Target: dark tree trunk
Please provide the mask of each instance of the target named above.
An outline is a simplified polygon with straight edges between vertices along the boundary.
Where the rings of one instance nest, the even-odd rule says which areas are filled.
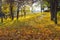
[[[10,8],[11,18],[13,21],[14,18],[13,9],[11,5]]]
[[[42,0],[40,4],[41,4],[41,13],[42,11]]]
[[[19,17],[19,5],[18,3],[17,14],[17,21]]]
[[[0,0],[0,11],[1,23],[3,23],[3,19],[2,10],[1,6],[2,8],[2,0]]]
[[[42,4],[41,6],[41,13],[42,11]]]
[[[50,0],[50,5],[51,9],[50,7],[51,15],[51,21],[52,19],[55,23],[56,25],[57,23],[57,0]]]
[[[12,5],[14,1],[15,0],[10,0],[10,14],[12,21],[14,18],[13,7],[13,5]]]
[[[3,23],[3,17],[1,17],[1,23]]]
[[[55,24],[57,24],[57,10],[58,4],[57,0],[55,0],[54,2],[55,4],[55,8],[54,6],[55,9],[55,13],[54,11],[55,15]]]
[[[26,16],[25,5],[23,11],[24,12],[24,16]]]
[[[54,20],[54,7],[53,0],[50,0],[50,6],[51,16],[51,20]]]
[[[41,4],[40,2],[41,6],[41,11],[42,13],[44,9],[43,6],[43,0],[41,0]]]

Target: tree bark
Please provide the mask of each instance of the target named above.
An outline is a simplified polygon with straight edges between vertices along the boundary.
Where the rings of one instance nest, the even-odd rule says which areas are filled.
[[[13,9],[10,3],[10,9],[11,17],[12,21],[14,18]]]
[[[1,6],[2,8],[2,0],[0,0],[0,11],[1,23],[3,23],[3,19],[2,10]]]
[[[51,16],[51,20],[54,20],[54,8],[53,5],[54,7],[53,0],[50,0],[50,6]]]
[[[50,5],[51,9],[50,7],[51,15],[51,21],[52,19],[55,23],[56,25],[57,23],[57,7],[58,3],[57,5],[57,0],[50,0]]]
[[[17,21],[19,17],[19,2],[18,4],[17,8],[18,6],[17,11]]]
[[[55,2],[55,8],[54,6],[55,9],[55,13],[54,11],[55,15],[55,24],[57,24],[57,10],[58,4],[57,0],[53,1]]]
[[[24,18],[26,15],[25,5],[23,10],[24,14]]]
[[[11,0],[10,1],[10,12],[11,16],[10,14],[12,21],[14,18],[13,7],[12,3],[13,5],[13,1]]]

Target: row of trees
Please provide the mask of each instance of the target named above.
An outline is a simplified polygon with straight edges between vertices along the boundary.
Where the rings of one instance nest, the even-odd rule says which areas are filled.
[[[33,10],[33,7],[32,6],[34,2],[37,2],[37,1],[42,1],[42,0],[0,0],[0,15],[2,12],[3,16],[1,18],[2,21],[4,17],[7,17],[8,14],[11,18],[13,20],[14,19],[14,14],[15,14],[14,11],[15,10],[17,13],[16,13],[17,15],[16,16],[17,16],[17,20],[19,18],[19,12],[20,12],[21,7],[23,7],[24,9],[23,8],[24,16],[26,16],[25,5],[29,5],[30,7],[32,7]],[[4,12],[3,9],[7,11],[9,10],[9,12]],[[8,6],[8,9],[6,7],[3,7],[3,4],[4,6]],[[13,9],[15,9],[13,10]],[[42,7],[41,8],[42,8]],[[7,9],[7,10],[6,9]],[[5,16],[4,16],[5,15]]]
[[[57,23],[57,12],[60,11],[59,8],[60,10],[59,6],[60,8],[59,3],[60,0],[44,0],[50,4],[50,6],[49,4],[51,15],[51,20],[55,22],[56,25]]]
[[[19,12],[21,7],[23,7],[24,9],[23,12],[24,12],[24,16],[26,16],[25,5],[27,4],[27,5],[32,6],[33,3],[37,1],[40,1],[40,4],[41,4],[41,11],[43,8],[42,8],[42,5],[45,2],[45,4],[47,4],[48,7],[50,6],[50,11],[51,11],[51,20],[54,20],[54,22],[57,24],[57,7],[58,7],[58,1],[57,0],[0,0],[0,15],[1,15],[2,12],[2,16],[0,16],[2,21],[4,16],[5,17],[2,11],[2,5],[4,2],[6,3],[9,5],[9,10],[10,11],[9,14],[12,20],[14,19],[14,12],[13,11],[14,6],[16,6],[16,9],[15,9],[17,13],[16,14],[17,14],[17,19],[19,18]],[[32,8],[33,9],[33,8]],[[2,22],[3,22],[3,21]]]
[[[24,16],[26,16],[25,7],[26,4],[30,4],[33,1],[29,0],[30,1],[30,3],[28,2],[28,0],[0,0],[0,18],[1,18],[1,22],[3,22],[3,19],[4,17],[7,17],[8,14],[11,17],[12,21],[14,19],[14,10],[18,13],[16,13],[17,14],[16,16],[17,16],[17,20],[19,16],[19,11],[20,11],[20,9],[22,7],[24,8],[23,12],[24,12]],[[4,12],[2,9],[3,9],[3,4],[5,4],[5,6],[9,5],[9,9],[8,10],[9,10],[9,13],[6,15],[6,12]],[[6,10],[6,7],[4,8]],[[6,4],[8,4],[6,5]],[[13,10],[13,9],[15,9]],[[23,6],[24,6],[24,7]]]

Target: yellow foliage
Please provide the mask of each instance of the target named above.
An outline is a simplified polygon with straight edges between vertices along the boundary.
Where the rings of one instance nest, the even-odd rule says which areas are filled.
[[[16,11],[17,10],[17,6],[14,5],[13,7],[13,11]]]
[[[7,14],[8,13],[10,12],[10,5],[8,4],[4,4],[2,7],[2,11]],[[13,11],[16,11],[17,9],[17,8],[14,4],[13,6]]]
[[[8,4],[6,4],[2,6],[2,11],[5,13],[9,13],[10,12],[9,8],[10,10],[9,6],[11,5]]]
[[[26,11],[24,12],[28,12],[26,13],[31,12],[30,7],[31,6],[26,5],[25,6],[21,8],[21,10],[22,14],[24,9]]]

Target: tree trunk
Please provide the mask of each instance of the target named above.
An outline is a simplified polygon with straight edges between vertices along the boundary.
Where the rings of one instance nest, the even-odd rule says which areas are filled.
[[[1,23],[3,23],[3,17],[1,17]]]
[[[19,5],[18,3],[17,14],[17,21],[19,17]]]
[[[51,16],[51,20],[54,20],[54,9],[53,4],[54,6],[53,1],[54,0],[50,0],[50,6]]]
[[[51,21],[52,19],[55,23],[56,25],[57,23],[57,0],[50,0],[50,5],[51,9],[50,7],[51,15]]]
[[[24,18],[26,16],[25,5],[23,10],[24,14]]]
[[[1,23],[3,23],[3,19],[2,10],[1,6],[2,8],[2,0],[0,0],[0,11]]]
[[[13,20],[14,19],[13,8],[11,1],[10,3],[10,7],[11,19]]]
[[[55,4],[55,8],[54,6],[55,9],[55,13],[54,11],[55,15],[55,24],[57,24],[57,8],[58,4],[57,0],[55,0],[54,2]]]

